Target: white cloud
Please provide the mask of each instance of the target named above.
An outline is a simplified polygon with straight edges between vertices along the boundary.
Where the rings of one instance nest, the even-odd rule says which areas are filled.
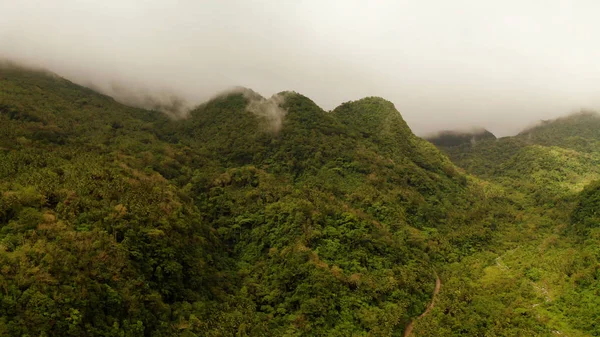
[[[453,127],[483,126],[501,135],[515,133],[523,125],[542,118],[546,119],[584,107],[598,107],[597,83],[600,78],[600,48],[595,35],[600,29],[600,22],[594,15],[600,11],[600,3],[593,1],[523,1],[511,0],[498,2],[466,0],[382,1],[295,1],[261,0],[152,1],[124,0],[83,1],[67,0],[41,1],[0,1],[0,55],[45,67],[77,82],[108,89],[116,82],[148,92],[178,92],[191,102],[199,102],[226,88],[239,85],[251,88],[266,96],[285,90],[295,90],[310,97],[327,110],[342,102],[370,95],[382,96],[394,102],[412,128],[420,134]]]

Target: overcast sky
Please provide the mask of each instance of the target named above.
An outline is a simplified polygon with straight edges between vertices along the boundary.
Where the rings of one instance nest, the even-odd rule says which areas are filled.
[[[391,99],[415,132],[422,135],[436,130],[482,126],[499,135],[514,134],[527,124],[584,108],[600,107],[600,1],[514,0],[490,1],[482,0],[344,1],[260,0],[235,1],[219,0],[51,0],[0,0],[0,56],[47,68],[78,83],[109,89],[112,82],[151,92],[168,91],[178,93],[193,103],[197,103],[227,88],[238,85],[249,87],[268,97],[282,90],[293,90],[308,96],[325,109],[331,109],[343,102],[373,95]]]

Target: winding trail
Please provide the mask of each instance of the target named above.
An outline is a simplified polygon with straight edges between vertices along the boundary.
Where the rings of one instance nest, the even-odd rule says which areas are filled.
[[[435,277],[436,275],[436,282],[434,290],[431,301],[424,312],[419,316],[415,319],[413,319],[409,322],[404,331],[403,337],[407,337],[410,336],[414,327],[414,323],[416,319],[419,319],[427,315],[433,308],[435,304],[435,300],[441,288],[441,281],[439,277],[436,272]]]

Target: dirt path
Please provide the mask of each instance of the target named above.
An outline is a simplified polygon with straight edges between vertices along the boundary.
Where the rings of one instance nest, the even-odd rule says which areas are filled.
[[[427,315],[433,308],[435,304],[435,300],[441,288],[441,281],[439,277],[436,272],[435,277],[436,275],[436,282],[434,290],[431,301],[426,309],[417,319],[421,318]],[[406,327],[404,331],[403,337],[407,337],[410,336],[414,327],[414,323],[416,319],[412,319]]]

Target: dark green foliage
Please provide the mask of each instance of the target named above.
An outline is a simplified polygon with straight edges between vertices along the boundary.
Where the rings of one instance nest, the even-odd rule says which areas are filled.
[[[586,229],[596,228],[600,227],[600,182],[595,182],[586,187],[579,195],[578,202],[571,219],[573,224],[581,231],[586,232]]]
[[[279,128],[272,128],[273,116],[249,111],[254,101],[270,103],[250,91],[242,89],[216,98],[196,108],[186,120],[172,121],[155,112],[126,107],[106,97],[50,74],[6,67],[0,70],[0,264],[0,335],[97,336],[367,335],[384,336],[401,333],[406,323],[424,309],[432,290],[434,263],[458,259],[489,242],[492,230],[484,219],[492,215],[494,206],[480,202],[481,188],[463,175],[430,144],[414,136],[392,104],[376,97],[345,104],[333,112],[325,112],[305,96],[291,92],[281,93],[270,109],[281,109],[286,114]]]
[[[581,115],[545,124],[518,136],[496,140],[489,136],[443,148],[471,177],[428,142],[415,136],[391,103],[375,96],[344,104],[327,113],[307,97],[285,91],[268,100],[244,88],[219,96],[193,110],[187,119],[171,120],[159,113],[129,107],[51,74],[4,66],[0,68],[0,336],[400,336],[410,320],[420,315],[430,303],[436,272],[444,283],[431,313],[416,322],[415,334],[433,336],[467,335],[514,336],[550,335],[554,329],[573,335],[597,335],[598,247],[598,183],[589,184],[600,177],[597,137],[584,128],[595,124],[595,116]],[[580,138],[569,137],[576,129]]]

